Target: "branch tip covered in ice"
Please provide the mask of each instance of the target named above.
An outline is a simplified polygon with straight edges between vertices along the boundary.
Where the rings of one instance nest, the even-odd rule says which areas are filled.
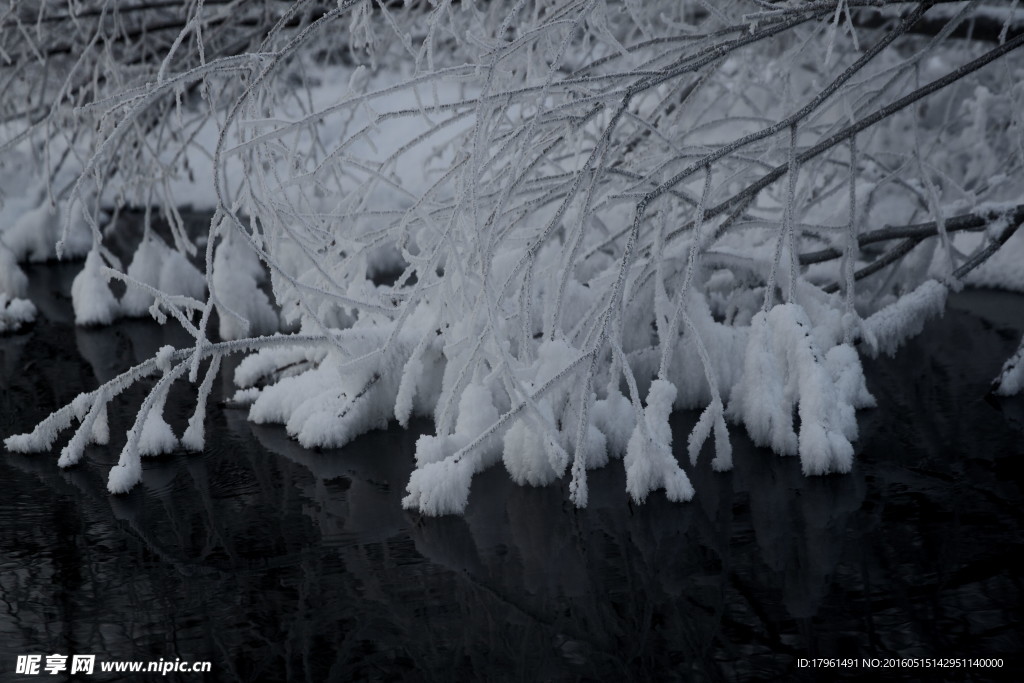
[[[994,383],[994,392],[999,395],[1010,396],[1020,393],[1024,390],[1024,338],[1022,338],[1021,344],[1013,355],[1007,359]]]
[[[901,344],[907,339],[921,332],[926,321],[932,317],[943,315],[948,288],[937,280],[927,280],[911,292],[863,320],[862,332],[872,355],[883,353],[892,356]]]

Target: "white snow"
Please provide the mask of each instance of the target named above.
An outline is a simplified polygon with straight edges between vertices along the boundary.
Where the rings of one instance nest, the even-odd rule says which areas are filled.
[[[137,457],[125,459],[123,452],[121,458],[125,462],[120,462],[109,470],[107,487],[109,492],[114,494],[125,493],[129,491],[142,480],[142,470],[141,463]]]
[[[245,357],[235,369],[234,382],[240,388],[252,387],[262,380],[294,375],[320,363],[327,356],[327,349],[322,346],[297,346],[267,347]],[[290,371],[290,375],[281,373]]]
[[[205,429],[206,407],[212,386],[220,368],[221,356],[218,354],[213,356],[206,374],[198,392],[196,408],[181,439],[182,447],[192,451],[201,452],[205,444]]]
[[[227,399],[227,403],[233,407],[238,407],[251,406],[261,394],[261,389],[256,387],[249,387],[251,388],[238,389],[231,397]]]
[[[539,486],[546,485],[562,476],[569,461],[569,434],[575,433],[570,429],[561,432],[557,425],[562,422],[575,422],[563,409],[568,393],[567,387],[537,402],[535,409],[528,409],[517,419],[504,436],[502,458],[508,472],[517,483]],[[523,394],[530,394],[560,373],[579,353],[562,339],[545,341],[537,350],[537,358],[529,368],[523,370],[523,376],[531,378],[523,383]],[[607,461],[606,446],[603,438],[591,435],[593,458],[603,463]],[[467,401],[465,392],[461,401]]]
[[[397,421],[403,427],[407,427],[412,413],[414,400],[418,389],[418,384],[424,369],[422,359],[414,354],[409,358],[403,370],[395,402],[394,413]]]
[[[967,275],[966,281],[970,286],[995,288],[1024,293],[1024,227],[1017,230],[998,251],[976,269]],[[995,231],[989,230],[989,235]]]
[[[419,509],[423,514],[434,516],[463,513],[467,504],[472,476],[497,463],[501,457],[502,434],[493,430],[485,439],[478,439],[495,424],[499,417],[490,389],[481,384],[471,382],[463,393],[458,410],[459,416],[453,435],[423,436],[417,442],[416,455],[417,467],[413,472],[407,486],[407,496],[402,500],[403,507]],[[471,450],[465,450],[474,442],[477,446]]]
[[[493,402],[491,391],[485,386],[478,384],[469,384],[463,393],[458,408],[458,419],[453,433],[449,435],[423,435],[417,441],[415,456],[417,465],[421,467],[429,463],[442,461],[467,445],[498,420],[499,413]],[[488,452],[497,450],[496,439],[479,448]]]
[[[892,356],[901,344],[907,339],[921,332],[928,318],[943,314],[948,288],[935,280],[927,280],[915,289],[862,321],[862,330],[869,353],[872,357],[882,353]]]
[[[798,304],[781,304],[754,316],[741,379],[734,389],[728,411],[731,418],[743,423],[754,442],[783,455],[799,455],[804,475],[814,475],[849,471],[852,466],[853,452],[851,441],[857,438],[856,409],[873,405],[873,400],[866,388],[859,359],[853,348],[842,343],[822,353],[811,333],[811,324],[806,312]],[[799,436],[794,428],[793,410],[798,410],[800,421]]]
[[[142,241],[136,250],[127,272],[128,277],[158,290],[168,296],[186,296],[201,301],[206,290],[206,282],[204,276],[180,252],[169,247],[157,235],[148,235]],[[146,316],[154,302],[153,294],[129,282],[121,301],[121,305],[124,315],[131,317]]]
[[[18,262],[43,262],[57,258],[57,243],[61,240],[64,226],[62,216],[67,210],[67,201],[58,202],[58,206],[53,206],[47,201],[40,200],[39,204],[22,212],[9,226],[0,226],[0,240],[14,255]],[[75,203],[72,209],[69,237],[63,243],[62,258],[77,258],[85,255],[93,246],[92,235],[82,216],[83,209],[80,201]],[[42,197],[46,194],[37,188],[36,192]]]
[[[0,240],[14,254],[17,261],[42,262],[56,258],[55,246],[60,236],[60,221],[57,209],[46,202],[21,214],[14,223],[0,234]]]
[[[668,420],[676,395],[676,388],[669,382],[659,379],[651,383],[644,411],[644,424],[637,424],[629,441],[624,459],[627,481],[626,489],[636,503],[642,503],[653,490],[664,488],[668,499],[677,502],[692,500],[694,490],[686,473],[679,466],[672,452],[672,433]]]
[[[266,295],[257,285],[265,272],[252,252],[228,238],[217,246],[214,259],[211,286],[216,299],[219,319],[219,334],[222,339],[227,340],[270,334],[278,330],[279,324],[278,316]]]
[[[538,403],[540,415],[529,415],[516,421],[503,436],[503,462],[513,481],[521,485],[544,486],[549,484],[559,477],[561,473],[555,470],[552,463],[559,460],[558,449],[562,447],[547,435],[555,429],[552,407],[547,399]]]
[[[174,346],[170,345],[161,346],[154,357],[154,361],[157,369],[164,373],[170,372],[171,365],[172,356],[175,350]]]
[[[1024,338],[1022,338],[1021,343],[1017,350],[1004,364],[995,382],[995,393],[1000,395],[1007,396],[1015,395],[1024,391]]]
[[[98,395],[90,396],[86,394],[79,395],[75,402],[76,413],[81,425],[67,445],[62,450],[57,465],[63,468],[69,467],[78,463],[84,455],[85,447],[91,443],[106,445],[109,439],[109,429],[107,423],[107,407],[105,395],[101,391]]]
[[[732,469],[732,449],[724,418],[724,407],[720,399],[716,397],[704,410],[688,439],[688,451],[691,464],[696,465],[701,448],[714,430],[715,442],[715,456],[712,461],[712,466],[715,471],[727,471]]]
[[[628,443],[635,426],[635,412],[632,404],[619,390],[613,390],[603,399],[596,401],[592,409],[592,416],[594,424],[605,436],[607,445],[607,454],[613,457],[622,457],[626,452]]]
[[[138,443],[138,452],[140,456],[154,456],[171,452],[178,446],[178,440],[170,426],[163,417],[163,411],[166,400],[166,388],[155,399],[144,422]]]
[[[107,284],[107,278],[102,271],[104,264],[99,250],[93,249],[87,256],[82,270],[73,281],[71,291],[76,324],[83,325],[109,324],[118,317],[120,306]]]
[[[272,384],[262,389],[250,408],[249,419],[257,423],[282,423],[293,437],[306,447],[340,447],[369,430],[384,427],[393,413],[401,375],[398,364],[415,346],[409,336],[403,335],[393,341],[392,349],[386,354],[373,353],[381,342],[381,331],[375,328],[349,328],[336,336],[337,343],[361,360],[345,364],[337,349],[332,349],[317,363],[322,351],[280,354],[266,353],[254,364],[240,368],[244,383],[272,373],[271,364],[276,361],[288,364],[299,358],[316,365],[292,374],[286,374]],[[428,414],[434,403],[416,401],[414,407],[416,414]],[[427,379],[425,397],[436,397],[436,379]]]
[[[5,293],[0,293],[0,334],[16,332],[24,325],[34,321],[38,312],[35,307],[28,299],[12,298]]]
[[[87,197],[85,201],[67,199],[61,203],[60,216],[65,216],[70,212],[69,221],[66,227],[62,220],[59,225],[60,237],[58,242],[55,246],[56,255],[63,260],[85,257],[92,249],[94,245],[92,232],[86,220],[85,213],[89,209],[86,204],[91,205],[95,199],[94,195]],[[97,222],[100,226],[107,219],[106,215],[97,218]],[[67,235],[65,239],[64,235],[65,227],[67,228]],[[71,208],[67,209],[70,202]]]
[[[514,483],[538,487],[564,480],[571,462],[570,498],[586,504],[586,471],[622,457],[629,495],[638,503],[660,488],[673,500],[689,500],[695,493],[676,456],[684,450],[668,424],[673,409],[701,411],[684,447],[693,468],[714,439],[712,470],[730,470],[733,457],[726,419],[778,454],[798,455],[805,475],[850,471],[859,409],[873,405],[858,354],[891,353],[943,309],[954,263],[970,257],[1006,225],[927,240],[897,263],[852,283],[852,275],[898,243],[856,245],[857,235],[888,225],[911,225],[1001,205],[1012,211],[1024,191],[1020,177],[1020,54],[966,80],[818,155],[741,206],[742,193],[767,172],[882,107],[877,84],[911,64],[901,46],[886,49],[782,136],[770,126],[817,96],[861,51],[855,36],[841,30],[773,37],[773,50],[732,57],[692,83],[673,66],[728,44],[729,36],[679,42],[679,27],[700,19],[680,3],[630,3],[628,12],[580,14],[590,3],[505,17],[501,2],[485,11],[359,13],[352,23],[382,69],[319,63],[322,37],[306,34],[293,62],[259,55],[214,56],[196,71],[182,65],[187,41],[156,70],[139,63],[129,86],[114,78],[78,105],[69,135],[19,137],[20,113],[0,123],[0,331],[15,329],[35,316],[21,262],[51,260],[65,224],[71,228],[59,254],[88,256],[71,290],[77,324],[107,324],[119,317],[174,314],[194,340],[193,375],[212,356],[181,445],[202,450],[207,402],[224,353],[247,352],[233,378],[252,422],[281,424],[304,447],[342,447],[366,431],[432,416],[436,433],[419,439],[404,505],[429,515],[463,512],[474,474],[501,461]],[[63,467],[80,461],[88,444],[109,441],[106,407],[121,385],[87,395],[28,434],[8,438],[9,450],[45,450],[78,422],[59,460]],[[175,239],[166,242],[147,227],[124,275],[110,252],[109,230],[91,233],[85,212],[101,206],[164,208]],[[166,385],[146,401],[108,485],[125,492],[142,478],[140,456],[168,452],[180,443],[163,416]],[[1024,229],[967,278],[967,284],[1024,290]],[[208,250],[200,267],[170,208],[185,203],[218,210],[208,233],[193,238]],[[915,60],[922,83],[951,73],[969,57],[936,40]],[[131,118],[180,94],[193,77],[205,79],[201,105],[182,104],[154,130]],[[1019,350],[998,378],[998,392],[1020,391],[1024,364]],[[181,352],[161,347],[146,373],[181,374]],[[795,253],[844,249],[844,256],[801,268]],[[121,302],[111,295],[103,259],[127,282]],[[430,36],[414,66],[391,47],[417,52],[416,36]],[[663,106],[677,88],[687,88],[687,107]],[[625,85],[632,85],[628,112],[614,113]],[[288,98],[273,89],[276,76],[288,80]],[[786,74],[787,88],[748,87],[778,80]],[[434,54],[434,36],[444,36],[446,50]],[[739,10],[724,3],[714,22]],[[374,40],[376,27],[401,40]],[[220,345],[207,317],[215,312]],[[271,65],[266,79],[247,76]],[[61,100],[51,113],[70,114]]]
[[[403,506],[407,508],[415,508],[427,516],[440,516],[450,514],[461,514],[465,509],[468,502],[471,478],[477,472],[474,458],[468,457],[457,461],[443,460],[429,463],[413,471],[407,486],[408,495],[403,499]]]
[[[14,254],[6,245],[0,242],[0,295],[5,294],[12,298],[25,298],[28,287],[28,280],[26,275],[19,267]]]

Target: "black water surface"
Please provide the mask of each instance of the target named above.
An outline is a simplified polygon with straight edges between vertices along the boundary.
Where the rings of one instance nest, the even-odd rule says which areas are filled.
[[[17,654],[95,654],[103,660],[210,660],[212,673],[153,676],[152,680],[270,681],[385,680],[680,680],[684,681],[821,680],[858,677],[886,680],[1024,680],[1022,474],[1024,401],[986,398],[989,381],[1018,342],[1024,323],[1024,297],[988,292],[956,296],[945,316],[893,357],[865,363],[869,385],[880,406],[860,413],[861,436],[853,474],[804,479],[795,458],[778,458],[734,432],[735,471],[714,474],[705,460],[690,471],[698,496],[691,504],[670,504],[658,493],[642,506],[629,505],[619,462],[591,474],[590,508],[573,510],[564,485],[538,489],[513,486],[500,466],[475,477],[466,516],[425,520],[400,508],[418,434],[429,431],[429,423],[364,436],[344,449],[310,452],[289,441],[282,428],[251,426],[239,409],[210,408],[207,452],[147,460],[142,484],[126,496],[108,496],[104,484],[145,387],[127,392],[111,415],[112,447],[91,447],[80,466],[61,472],[53,455],[0,454],[0,680],[61,679],[60,675],[15,676]],[[0,339],[0,437],[28,430],[50,411],[182,336],[141,320],[98,330],[74,327],[67,294],[76,266],[33,267],[30,276],[41,319],[28,333]],[[886,658],[1003,658],[1003,669],[886,670],[798,668],[799,660],[817,657]],[[168,419],[180,429],[194,407],[185,387],[168,401]],[[677,443],[695,421],[692,414],[673,416]],[[228,366],[217,396],[230,389]],[[79,680],[118,680],[98,673]]]

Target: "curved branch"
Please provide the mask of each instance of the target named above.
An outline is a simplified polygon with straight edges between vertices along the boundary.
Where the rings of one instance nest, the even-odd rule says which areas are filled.
[[[1012,212],[991,210],[956,216],[945,221],[946,232],[971,231],[978,231],[995,221],[1006,218],[1013,224],[1024,222],[1024,203],[1014,208]],[[920,240],[937,235],[939,231],[937,221],[903,226],[889,226],[860,234],[857,238],[857,246],[863,248],[865,245],[894,239],[909,238]],[[822,250],[799,254],[799,265],[808,265],[832,260],[842,256],[842,251],[836,248],[828,248]]]

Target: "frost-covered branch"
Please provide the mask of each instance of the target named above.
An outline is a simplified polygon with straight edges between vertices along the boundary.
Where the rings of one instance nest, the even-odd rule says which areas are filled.
[[[686,447],[695,466],[714,437],[713,469],[732,466],[729,429],[741,428],[775,452],[798,454],[806,475],[848,471],[854,464],[857,410],[872,405],[858,355],[892,351],[943,309],[948,290],[975,281],[1024,291],[1020,222],[1024,219],[1024,71],[1021,23],[983,3],[831,2],[539,2],[212,1],[119,3],[97,0],[14,10],[2,19],[0,80],[13,96],[0,102],[0,171],[6,176],[0,251],[3,305],[11,321],[28,310],[17,262],[86,256],[72,295],[79,324],[107,324],[125,316],[149,316],[182,329],[192,340],[84,395],[27,434],[6,439],[9,450],[50,450],[59,432],[79,423],[59,462],[70,467],[90,442],[125,446],[111,489],[126,490],[143,476],[141,454],[203,446],[203,418],[223,354],[246,353],[234,379],[253,422],[281,424],[302,446],[342,446],[368,430],[420,416],[434,419],[435,433],[420,439],[404,505],[428,514],[459,513],[468,505],[473,474],[500,462],[518,484],[546,485],[565,477],[573,504],[588,503],[587,471],[621,457],[634,501],[663,488],[673,501],[696,494],[672,449],[671,411],[701,410]],[[108,402],[160,369],[126,444],[103,431]],[[181,440],[159,416],[171,383],[196,383],[197,407]],[[109,218],[141,208],[139,234],[127,234]],[[177,208],[187,203],[210,212],[205,225],[186,225]],[[999,387],[1015,387],[1012,361]]]

